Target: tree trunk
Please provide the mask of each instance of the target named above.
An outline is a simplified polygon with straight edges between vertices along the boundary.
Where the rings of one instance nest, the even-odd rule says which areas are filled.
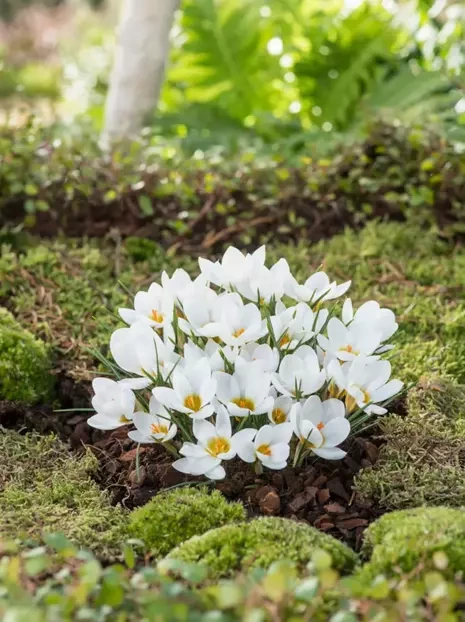
[[[169,35],[179,0],[124,0],[124,5],[106,105],[103,140],[107,145],[116,139],[129,138],[138,134],[148,116],[156,107],[163,81],[165,66],[169,51]]]

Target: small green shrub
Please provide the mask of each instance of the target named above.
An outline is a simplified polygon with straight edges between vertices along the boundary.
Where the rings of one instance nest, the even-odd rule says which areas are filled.
[[[200,535],[211,529],[231,523],[244,521],[246,517],[245,509],[241,503],[229,503],[219,491],[207,492],[204,488],[194,487],[186,487],[159,494],[144,506],[132,512],[129,527],[130,533],[135,537],[143,540],[152,553],[157,557],[164,556],[175,547],[193,536]]]
[[[418,568],[422,572],[440,568],[448,577],[453,577],[456,572],[465,572],[465,510],[443,507],[429,508],[425,507],[389,513],[372,523],[365,533],[364,552],[371,555],[369,562],[362,568],[361,575],[374,577],[379,574],[408,573]],[[441,567],[441,561],[445,555],[447,559]]]
[[[121,545],[127,537],[127,516],[120,507],[113,507],[107,494],[101,491],[92,478],[98,467],[97,459],[90,452],[81,458],[71,454],[66,445],[54,437],[34,434],[22,435],[12,431],[0,432],[0,454],[2,458],[0,466],[0,532],[5,539],[21,537],[39,540],[45,533],[60,532],[79,545],[84,545],[95,551],[102,559],[110,559],[121,553]]]
[[[284,559],[297,563],[302,569],[310,560],[313,552],[317,549],[321,549],[329,553],[332,557],[335,569],[343,571],[351,570],[357,563],[357,555],[344,544],[308,525],[281,518],[259,518],[250,522],[228,525],[212,530],[200,536],[195,536],[172,551],[160,564],[160,568],[174,560],[200,564],[206,568],[210,581],[254,568],[267,568],[273,563]]]
[[[446,504],[452,507],[465,506],[465,467],[463,459],[465,452],[465,386],[433,380],[410,391],[407,402],[408,416],[390,415],[378,421],[385,443],[381,448],[378,460],[373,467],[363,469],[356,478],[355,488],[362,497],[388,510],[412,508],[423,505],[437,506]]]
[[[54,380],[50,374],[51,368],[51,361],[48,349],[42,341],[36,338],[28,331],[22,328],[19,324],[7,310],[0,308],[0,399],[16,400],[33,403],[43,400],[51,399]]]

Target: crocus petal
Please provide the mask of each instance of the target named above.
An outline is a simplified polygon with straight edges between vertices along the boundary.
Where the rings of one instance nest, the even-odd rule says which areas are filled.
[[[155,387],[152,391],[153,396],[164,406],[169,409],[178,410],[183,407],[178,395],[174,390],[167,387]]]
[[[157,442],[150,436],[147,436],[143,433],[138,430],[133,430],[128,433],[128,437],[132,440],[137,443],[153,443]]]
[[[316,455],[322,458],[330,460],[339,460],[345,458],[346,452],[337,447],[333,447],[329,448],[323,447],[325,448],[316,448],[312,450]]]
[[[256,460],[256,455],[255,446],[253,442],[245,442],[237,446],[237,453],[240,458],[244,461],[248,463],[252,463]]]
[[[99,414],[97,414],[90,417],[87,421],[88,425],[97,429],[106,430],[113,430],[124,425],[126,425],[131,422],[119,422],[118,420]]]
[[[336,418],[328,422],[321,431],[324,439],[323,447],[333,447],[339,444],[345,440],[350,432],[350,424],[348,420],[344,418]]]

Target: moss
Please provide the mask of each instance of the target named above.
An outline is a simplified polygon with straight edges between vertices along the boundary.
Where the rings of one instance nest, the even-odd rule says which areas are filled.
[[[241,503],[228,503],[219,491],[209,493],[202,488],[187,487],[177,489],[158,495],[144,506],[131,513],[129,531],[134,537],[142,539],[156,557],[164,556],[175,547],[193,536],[202,534],[209,530],[229,523],[243,521],[246,517],[245,509]]]
[[[425,230],[411,224],[371,222],[360,232],[349,231],[312,246],[306,244],[269,246],[268,251],[270,262],[285,256],[298,277],[302,279],[321,265],[331,276],[340,280],[352,279],[351,297],[357,303],[374,298],[395,311],[399,318],[401,328],[395,340],[398,346],[391,355],[394,373],[406,381],[415,381],[424,374],[465,382],[465,251],[439,239],[434,231]],[[67,366],[76,378],[88,377],[88,367],[93,359],[84,351],[89,342],[106,347],[110,334],[117,326],[116,319],[108,314],[129,303],[127,292],[117,286],[117,280],[131,292],[146,287],[159,276],[160,271],[183,267],[196,274],[196,261],[186,256],[172,257],[146,241],[130,238],[125,243],[95,242],[80,245],[74,242],[48,242],[16,254],[4,247],[0,265],[0,295],[9,299],[9,306],[24,326],[54,346],[59,355],[66,352]]]
[[[435,506],[445,504],[454,507],[465,506],[465,386],[436,381],[431,381],[410,392],[407,404],[408,416],[391,415],[381,419],[379,423],[385,442],[381,449],[378,460],[374,466],[363,470],[356,479],[355,488],[362,497],[388,510],[410,508],[425,504]]]
[[[308,525],[281,518],[260,518],[250,522],[224,526],[210,531],[200,536],[195,536],[172,551],[164,560],[176,560],[200,564],[208,569],[208,579],[214,580],[258,567],[267,568],[274,562],[284,559],[294,562],[302,568],[310,561],[312,554],[318,548],[331,554],[335,570],[348,571],[357,565],[357,555],[340,542]]]
[[[44,532],[60,532],[77,543],[93,550],[102,558],[111,558],[120,553],[122,544],[127,536],[127,516],[121,508],[111,506],[109,497],[98,488],[92,477],[97,468],[97,460],[89,453],[82,458],[71,455],[64,444],[52,436],[43,437],[33,434],[22,436],[14,432],[0,432],[0,454],[2,458],[0,466],[0,532],[4,538],[24,537],[39,540]]]
[[[298,278],[302,279],[320,266],[339,281],[353,280],[349,294],[356,304],[375,298],[384,306],[392,308],[398,317],[400,329],[395,338],[396,347],[391,356],[394,373],[405,381],[416,381],[423,375],[453,379],[465,383],[465,250],[440,240],[434,232],[403,223],[384,223],[372,222],[359,232],[350,230],[313,246],[303,243],[296,246],[276,246],[270,253],[273,260],[285,255]]]
[[[51,362],[49,350],[41,340],[36,338],[28,331],[23,329],[20,325],[6,309],[0,308],[0,399],[24,401],[30,403],[35,403],[41,400],[51,399],[54,381],[50,374],[51,368]]]
[[[95,242],[80,244],[74,241],[54,241],[29,248],[25,253],[12,253],[8,247],[3,247],[0,262],[0,296],[8,298],[10,307],[21,322],[54,348],[58,358],[66,357],[66,369],[77,379],[90,379],[89,368],[93,360],[86,349],[91,344],[107,347],[110,335],[118,325],[116,318],[111,315],[117,313],[118,307],[130,305],[130,296],[127,292],[145,288],[158,277],[162,269],[171,269],[173,262],[162,253],[152,254],[147,261],[138,264],[136,269],[123,246],[106,243],[100,249]]]
[[[373,577],[379,574],[396,574],[401,571],[407,573],[417,569],[423,572],[437,568],[438,564],[436,553],[441,552],[447,556],[447,568],[441,568],[448,577],[452,578],[456,572],[465,572],[465,510],[442,507],[422,508],[393,512],[382,517],[370,526],[365,533],[364,551],[371,554],[370,561],[361,569],[361,577]]]

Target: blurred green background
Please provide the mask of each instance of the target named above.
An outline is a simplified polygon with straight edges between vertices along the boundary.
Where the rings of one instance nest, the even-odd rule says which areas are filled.
[[[309,144],[322,152],[330,151],[335,145],[362,137],[376,118],[401,123],[430,123],[459,149],[465,148],[465,3],[445,0],[369,0],[183,0],[172,30],[170,60],[160,101],[145,132],[156,141],[190,154],[211,149],[238,151],[246,145],[257,145],[291,156],[306,149]],[[45,122],[99,132],[101,128],[121,3],[117,0],[0,0],[0,123],[19,124],[33,111]]]

